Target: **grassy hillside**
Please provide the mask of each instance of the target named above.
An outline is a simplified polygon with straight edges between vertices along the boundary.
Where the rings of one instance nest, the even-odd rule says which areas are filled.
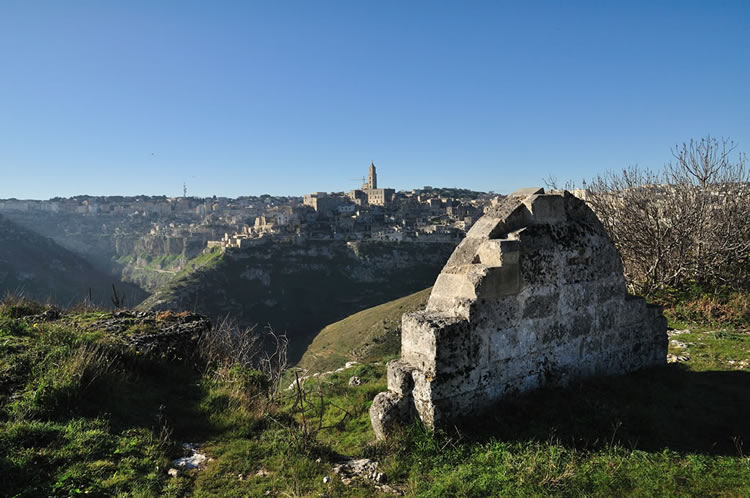
[[[273,371],[265,370],[259,356],[240,354],[249,349],[242,330],[202,327],[197,337],[190,327],[205,320],[189,313],[137,313],[88,310],[60,314],[34,302],[8,299],[0,303],[0,471],[3,495],[16,496],[322,496],[392,496],[393,489],[407,496],[750,496],[750,458],[745,444],[750,440],[750,299],[741,293],[681,300],[669,306],[670,331],[670,364],[621,376],[597,378],[508,398],[487,412],[472,414],[449,431],[433,433],[414,423],[385,443],[375,442],[367,412],[374,396],[386,388],[384,359],[397,352],[396,332],[401,314],[424,305],[430,290],[426,290],[361,312],[326,327],[303,358],[307,365],[328,369],[356,357],[362,364],[332,374],[308,379],[299,389],[272,389]],[[359,477],[347,485],[332,469],[347,458],[369,458],[376,462],[386,484]],[[209,459],[196,469],[169,475],[186,442],[195,443]],[[174,342],[178,325],[190,331],[189,342]],[[209,267],[216,256],[206,255],[204,263]],[[164,346],[151,348],[145,340]]]
[[[489,412],[459,423],[453,431],[432,433],[415,424],[385,443],[374,443],[367,410],[375,394],[386,388],[384,364],[366,364],[306,382],[301,390],[268,391],[268,378],[235,353],[240,347],[206,348],[218,339],[239,336],[212,329],[207,339],[197,342],[192,353],[158,354],[133,346],[142,332],[149,337],[173,329],[175,321],[193,323],[190,314],[83,313],[41,314],[47,308],[29,302],[0,303],[0,473],[3,477],[2,493],[11,496],[59,496],[81,494],[102,496],[391,496],[394,489],[408,496],[750,496],[750,461],[744,444],[750,440],[750,366],[750,336],[745,329],[726,325],[718,329],[690,324],[690,331],[673,335],[669,351],[681,361],[624,376],[593,379],[559,389],[547,389],[506,400]],[[365,478],[346,484],[332,469],[347,456],[376,460],[389,488]],[[183,456],[183,442],[197,443],[209,459],[196,470],[184,470],[171,478],[172,459]],[[401,311],[396,301],[386,314],[394,316]],[[359,376],[360,385],[349,385],[350,376]],[[416,303],[425,292],[410,297]]]
[[[400,338],[401,316],[405,313],[421,309],[426,305],[432,288],[429,288],[410,295],[354,314],[344,319],[329,325],[322,329],[307,349],[297,366],[312,372],[320,372],[333,370],[352,360],[363,362],[380,360],[400,354]]]
[[[6,293],[21,294],[40,301],[48,301],[59,306],[69,306],[81,303],[88,298],[89,290],[94,304],[106,306],[111,305],[112,285],[115,284],[119,294],[125,296],[126,305],[134,306],[147,297],[147,293],[135,285],[123,282],[102,272],[78,255],[60,246],[51,239],[39,235],[0,216],[0,296]]]

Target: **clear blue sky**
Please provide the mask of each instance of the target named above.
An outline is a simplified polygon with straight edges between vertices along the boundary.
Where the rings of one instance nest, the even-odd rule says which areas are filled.
[[[658,168],[671,158],[670,147],[680,141],[709,134],[734,138],[742,151],[750,152],[750,1],[605,2],[348,1],[77,1],[0,1],[0,197],[43,198],[81,194],[181,194],[184,180],[191,195],[298,194],[352,189],[374,159],[381,185],[404,189],[428,184],[505,192],[538,184],[551,173],[561,179],[579,179],[632,164]]]

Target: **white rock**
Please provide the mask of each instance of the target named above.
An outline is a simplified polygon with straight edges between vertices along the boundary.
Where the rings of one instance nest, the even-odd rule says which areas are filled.
[[[183,447],[186,451],[190,452],[189,456],[176,459],[171,462],[173,465],[182,469],[194,469],[199,468],[201,464],[207,460],[207,456],[197,451],[198,447],[197,445],[193,445],[189,443],[184,443]]]

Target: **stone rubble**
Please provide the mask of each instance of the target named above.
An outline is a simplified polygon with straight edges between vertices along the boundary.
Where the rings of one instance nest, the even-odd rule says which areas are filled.
[[[304,385],[305,381],[312,378],[329,376],[335,373],[339,373],[351,368],[359,364],[357,361],[348,361],[345,366],[337,369],[320,373],[319,372],[299,377],[300,386]],[[293,390],[296,386],[297,381],[296,379],[290,383],[286,390]],[[349,385],[353,385],[350,381]]]
[[[402,491],[392,486],[386,484],[387,476],[378,470],[379,462],[366,458],[362,458],[358,459],[352,458],[339,462],[333,466],[333,472],[340,477],[341,481],[346,485],[350,485],[356,480],[362,480],[372,482],[379,491],[390,494],[399,495],[403,495]],[[328,481],[324,477],[324,483]]]

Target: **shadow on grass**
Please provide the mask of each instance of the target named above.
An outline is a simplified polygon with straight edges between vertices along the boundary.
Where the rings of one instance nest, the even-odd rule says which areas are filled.
[[[628,375],[585,380],[563,388],[550,388],[508,398],[481,416],[463,419],[458,426],[463,436],[477,441],[491,436],[505,441],[552,440],[566,446],[581,449],[595,449],[613,445],[649,451],[667,449],[684,452],[738,456],[743,453],[742,442],[748,443],[743,454],[750,454],[750,372],[734,371],[691,371],[678,364],[639,371]]]
[[[105,413],[114,432],[136,427],[151,427],[158,434],[163,426],[172,431],[174,438],[182,440],[198,440],[209,435],[214,430],[205,413],[198,408],[205,391],[200,386],[200,374],[185,363],[154,360],[145,360],[137,363],[129,362],[119,374],[119,378],[109,383],[102,383],[96,391],[89,394],[79,407],[82,413],[89,416],[98,416]]]

